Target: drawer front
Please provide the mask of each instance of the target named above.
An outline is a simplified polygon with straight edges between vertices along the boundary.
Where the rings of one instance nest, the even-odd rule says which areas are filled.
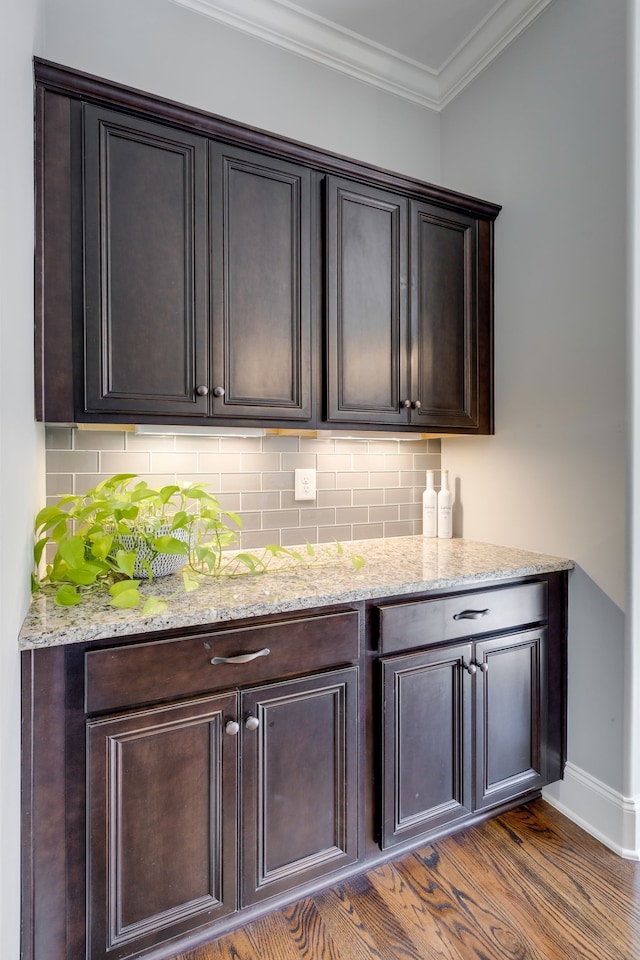
[[[385,604],[380,607],[380,651],[385,654],[483,634],[491,633],[547,620],[547,584],[543,580],[514,586],[467,592],[431,600],[421,600],[416,602]]]
[[[358,611],[346,611],[293,620],[176,639],[126,645],[87,652],[85,656],[85,710],[89,713],[172,700],[185,696],[241,687],[353,661],[359,656]]]

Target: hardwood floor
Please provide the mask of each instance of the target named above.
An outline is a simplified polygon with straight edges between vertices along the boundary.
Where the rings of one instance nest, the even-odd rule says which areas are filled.
[[[588,960],[640,960],[640,865],[618,857],[543,801],[539,800],[376,868],[367,873],[295,903],[191,953],[182,955],[178,960],[371,960]]]

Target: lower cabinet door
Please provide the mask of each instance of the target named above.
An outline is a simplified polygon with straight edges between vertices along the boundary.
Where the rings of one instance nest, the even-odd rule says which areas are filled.
[[[471,662],[472,644],[458,644],[382,660],[383,714],[383,754],[382,763],[383,797],[381,846],[385,848],[455,822],[467,816],[472,808],[470,763],[472,750],[470,742],[472,690],[472,677],[466,668]]]
[[[358,670],[354,667],[251,689],[241,693],[242,759],[242,818],[241,869],[242,905],[250,905],[338,869],[357,860],[358,762],[357,752]]]
[[[547,629],[541,628],[508,636],[477,642],[475,656],[478,666],[476,677],[476,764],[475,807],[479,810],[506,801],[528,791],[541,788],[546,782],[546,719]]]
[[[142,950],[184,934],[236,910],[237,737],[225,733],[226,722],[237,719],[237,697],[235,693],[88,722],[87,740],[88,846],[88,955],[91,960],[137,956]]]

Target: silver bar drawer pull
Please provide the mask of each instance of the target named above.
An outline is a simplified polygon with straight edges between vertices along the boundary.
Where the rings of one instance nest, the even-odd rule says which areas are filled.
[[[475,620],[480,619],[486,616],[490,613],[490,609],[487,608],[483,610],[465,610],[453,615],[453,620]]]
[[[229,657],[213,657],[209,662],[214,665],[221,664],[241,664],[250,662],[258,658],[268,656],[270,652],[269,648],[263,648],[257,652]]]

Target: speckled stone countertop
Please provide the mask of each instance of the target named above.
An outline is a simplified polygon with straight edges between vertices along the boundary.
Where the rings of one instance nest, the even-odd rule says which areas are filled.
[[[262,575],[211,580],[203,577],[199,590],[185,594],[180,573],[141,586],[141,592],[170,599],[168,611],[146,618],[139,610],[118,610],[108,605],[105,598],[89,599],[75,607],[63,608],[55,606],[52,594],[40,594],[33,601],[20,633],[19,642],[22,650],[171,629],[192,627],[309,608],[481,583],[571,569],[573,561],[488,543],[463,539],[441,540],[416,536],[343,543],[344,557],[340,562],[325,559],[302,566],[270,571]],[[351,553],[363,556],[364,566],[356,571],[349,558]]]

